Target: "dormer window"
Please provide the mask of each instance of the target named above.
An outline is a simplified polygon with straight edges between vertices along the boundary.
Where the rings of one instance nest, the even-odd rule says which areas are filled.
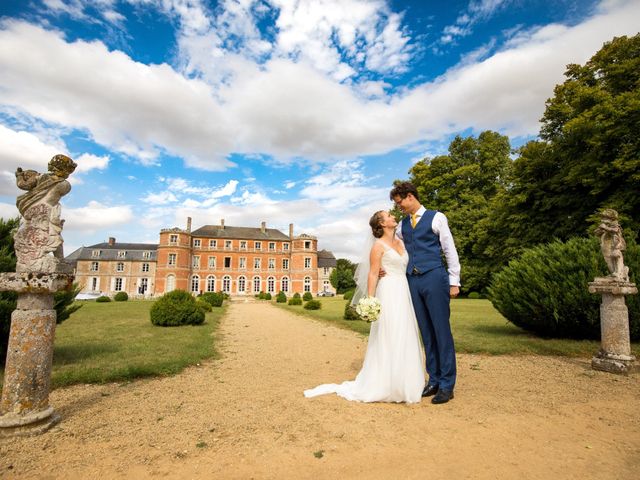
[[[125,258],[126,256],[126,251],[118,251],[117,256],[117,258]]]
[[[311,241],[305,241],[304,244],[304,249],[308,250],[311,249]]]
[[[92,253],[92,258],[96,258],[100,257],[101,253],[101,250],[93,250]]]
[[[143,254],[143,259],[150,259],[151,257],[151,252],[149,251],[144,251]]]

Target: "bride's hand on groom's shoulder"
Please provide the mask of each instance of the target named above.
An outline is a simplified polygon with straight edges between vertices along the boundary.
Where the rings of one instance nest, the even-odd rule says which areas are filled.
[[[451,298],[455,298],[459,295],[460,291],[460,288],[457,286],[452,285],[451,287],[450,285],[450,296]]]

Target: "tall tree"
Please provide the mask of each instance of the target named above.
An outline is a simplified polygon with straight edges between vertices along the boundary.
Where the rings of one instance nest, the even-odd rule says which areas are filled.
[[[332,272],[330,276],[330,281],[338,294],[341,294],[353,288],[356,286],[354,276],[356,265],[347,259],[337,259],[337,263],[336,267]]]
[[[461,261],[462,268],[463,288],[467,291],[482,291],[487,284],[490,272],[483,248],[478,248],[479,240],[483,235],[483,219],[489,217],[493,198],[505,191],[510,174],[512,162],[510,158],[511,149],[508,137],[486,130],[477,137],[456,137],[449,146],[449,154],[425,159],[415,164],[410,171],[410,179],[418,189],[421,202],[425,207],[439,210],[447,215]]]

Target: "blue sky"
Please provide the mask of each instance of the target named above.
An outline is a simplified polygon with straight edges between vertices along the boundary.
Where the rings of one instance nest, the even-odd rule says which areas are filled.
[[[65,252],[114,237],[126,242],[157,242],[159,229],[185,225],[189,215],[195,227],[225,220],[226,225],[259,226],[261,221],[287,232],[291,222],[297,233],[317,234],[321,248],[331,249],[338,257],[358,258],[359,240],[372,212],[389,206],[388,193],[392,180],[407,177],[409,168],[419,159],[444,153],[455,134],[470,135],[490,128],[510,136],[514,147],[537,135],[545,100],[551,96],[568,63],[583,63],[613,36],[636,34],[640,23],[639,0],[473,0],[469,1],[303,0],[4,0],[0,5],[0,216],[16,216],[14,171],[19,167],[44,171],[52,155],[66,152],[80,165],[70,179],[74,188],[63,200]]]

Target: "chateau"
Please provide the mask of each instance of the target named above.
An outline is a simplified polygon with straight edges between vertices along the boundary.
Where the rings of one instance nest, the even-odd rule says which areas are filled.
[[[234,295],[252,295],[262,291],[274,294],[282,290],[287,294],[325,291],[336,292],[328,280],[337,263],[331,251],[317,251],[317,238],[306,234],[295,236],[290,223],[288,236],[277,229],[267,228],[264,221],[259,228],[226,226],[223,218],[218,225],[206,225],[191,231],[191,218],[188,217],[186,229],[174,228],[160,230],[159,244],[118,243],[112,236],[108,242],[80,248],[67,257],[67,261],[75,264],[76,280],[82,287],[81,292],[110,295],[123,291],[133,297],[152,297],[177,289],[185,290],[197,294],[219,290]]]

